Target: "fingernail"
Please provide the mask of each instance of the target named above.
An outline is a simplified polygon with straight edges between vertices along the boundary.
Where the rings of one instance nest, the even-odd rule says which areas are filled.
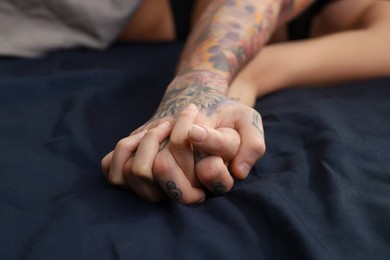
[[[245,178],[247,177],[251,168],[247,163],[244,162],[240,164],[239,169],[242,177]]]
[[[170,123],[167,121],[162,122],[164,123],[159,124],[157,128],[163,129],[168,128],[170,127]]]
[[[191,103],[187,108],[189,110],[197,110],[197,106],[195,104]]]
[[[200,142],[205,140],[207,133],[206,129],[200,126],[196,125],[192,125],[192,126],[189,131],[189,137],[193,140],[197,142]]]

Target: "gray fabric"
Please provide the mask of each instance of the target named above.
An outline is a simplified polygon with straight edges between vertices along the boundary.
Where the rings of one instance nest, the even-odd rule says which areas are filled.
[[[66,48],[79,47],[83,47],[103,49],[114,41],[142,0],[0,0],[0,55],[27,57],[32,57],[39,56],[47,52]]]

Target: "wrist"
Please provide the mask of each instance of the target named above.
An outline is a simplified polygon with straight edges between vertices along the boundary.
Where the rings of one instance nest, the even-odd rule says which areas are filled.
[[[250,107],[254,107],[256,101],[257,95],[257,86],[252,82],[247,79],[241,75],[237,76],[239,77],[236,77],[230,86],[228,93],[228,96],[232,98],[240,100],[241,103],[245,105]]]
[[[157,119],[169,116],[176,117],[179,112],[190,104],[195,104],[199,110],[204,111],[207,113],[213,113],[217,107],[233,100],[227,96],[228,85],[228,81],[224,78],[207,71],[192,71],[177,75],[172,81],[163,97],[158,109],[152,119]]]

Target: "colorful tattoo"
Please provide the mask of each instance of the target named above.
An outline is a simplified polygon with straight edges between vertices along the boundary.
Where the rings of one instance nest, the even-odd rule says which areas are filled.
[[[206,70],[211,71],[228,79],[229,83],[238,72],[257,52],[265,43],[270,36],[277,23],[280,9],[282,4],[288,0],[226,0],[224,1],[212,1],[204,13],[195,27],[187,43],[179,68],[179,73],[183,73],[196,70]]]
[[[179,63],[177,76],[168,88],[158,110],[153,119],[160,118],[171,115],[175,116],[178,112],[191,103],[198,105],[199,109],[206,110],[208,114],[213,114],[222,103],[231,101],[226,96],[229,85],[235,76],[256,54],[267,41],[276,27],[281,16],[286,17],[297,11],[295,6],[302,6],[302,4],[298,5],[294,2],[312,2],[312,0],[212,0],[202,15],[191,33]]]

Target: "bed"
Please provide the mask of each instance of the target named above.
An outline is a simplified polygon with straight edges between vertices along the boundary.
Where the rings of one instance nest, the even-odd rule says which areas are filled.
[[[258,101],[256,107],[263,117],[267,148],[266,154],[255,166],[246,180],[238,182],[230,193],[224,196],[209,196],[203,204],[186,206],[170,201],[155,204],[146,202],[128,191],[109,186],[101,173],[100,160],[118,141],[147,120],[155,110],[166,86],[172,77],[176,60],[182,47],[179,43],[155,44],[118,44],[105,51],[79,49],[50,54],[44,58],[34,59],[0,58],[0,259],[327,259],[390,259],[390,78],[381,78],[330,87],[288,89],[268,96]]]

